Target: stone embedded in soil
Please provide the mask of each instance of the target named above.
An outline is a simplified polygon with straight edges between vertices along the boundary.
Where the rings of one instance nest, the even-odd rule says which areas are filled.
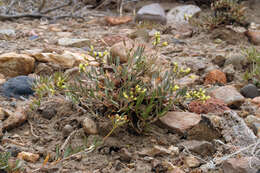
[[[20,152],[17,157],[18,158],[24,160],[28,162],[34,163],[41,157],[37,154],[26,152],[22,151],[24,152]]]
[[[35,60],[34,58],[25,54],[19,54],[12,52],[11,53],[7,53],[0,55],[0,73],[1,73],[6,76],[13,77],[20,75],[27,75],[33,72]]]
[[[160,122],[170,130],[176,132],[183,134],[196,125],[200,122],[201,118],[202,117],[198,114],[186,112],[168,112],[166,115],[160,118]]]
[[[244,97],[249,98],[254,98],[260,96],[260,92],[259,92],[257,87],[253,84],[247,84],[247,85],[242,88],[241,88],[240,92]]]
[[[162,146],[156,145],[152,146],[154,147],[144,148],[142,151],[138,152],[139,155],[144,156],[148,156],[155,157],[153,156],[163,155],[170,154],[174,155],[177,153],[173,153],[176,151],[173,151]]]
[[[1,87],[1,91],[4,96],[9,97],[20,98],[21,96],[27,98],[31,95],[33,95],[34,91],[33,91],[32,87],[34,80],[33,78],[26,76],[16,76],[18,77],[11,78],[4,83]]]
[[[24,123],[27,119],[27,114],[25,112],[25,108],[21,107],[18,107],[15,112],[9,111],[11,110],[4,109],[4,111],[7,117],[8,117],[3,123],[3,130],[9,130],[15,128]]]
[[[189,150],[187,151],[193,152],[199,155],[203,156],[207,156],[212,155],[214,154],[216,150],[213,144],[207,141],[190,140],[188,140],[178,144],[179,147],[181,148],[185,147],[185,149]]]
[[[200,166],[200,161],[196,158],[195,157],[190,155],[191,156],[186,156],[184,159],[184,163],[190,168],[195,168]]]
[[[86,117],[82,122],[82,126],[85,133],[91,135],[98,134],[98,131],[96,123],[90,118]]]
[[[220,67],[222,67],[224,64],[226,59],[226,55],[223,53],[220,53],[216,54],[212,60],[212,62]]]
[[[205,85],[212,84],[220,83],[221,84],[226,84],[227,82],[227,81],[225,73],[224,73],[221,71],[217,69],[213,70],[207,73],[205,79],[204,83]]]
[[[260,97],[254,97],[256,98],[252,99],[252,103],[259,105],[260,108]]]
[[[252,43],[256,45],[260,45],[260,30],[248,30],[246,33],[247,36]]]
[[[167,14],[167,19],[168,23],[174,24],[179,23],[184,24],[188,24],[188,17],[191,16],[192,16],[201,11],[201,10],[198,6],[192,5],[183,5],[175,7],[174,8],[170,10]]]
[[[76,47],[80,48],[81,47],[89,46],[90,44],[90,40],[88,39],[84,39],[68,38],[60,38],[58,41],[58,45],[63,46]]]
[[[151,4],[144,6],[140,9],[138,11],[136,15],[135,20],[136,22],[143,21],[147,21],[154,22],[162,24],[166,24],[167,22],[166,16],[163,8],[157,3],[152,3],[154,4]]]
[[[256,168],[250,166],[250,159],[252,158],[246,157],[242,157],[240,158],[230,158],[224,161],[223,165],[222,163],[222,168],[224,172],[225,173],[256,173],[258,172]]]
[[[205,102],[197,100],[191,101],[189,104],[189,111],[199,114],[207,114],[209,113],[222,114],[224,111],[229,110],[229,109],[225,103],[221,100],[213,98],[209,98],[211,99],[207,99]]]
[[[222,118],[216,115],[212,115],[202,114],[201,117],[201,121],[195,125],[195,126],[188,130],[186,135],[189,140],[209,141],[212,141],[216,139],[220,139],[222,136],[222,135],[218,129],[220,127],[222,120]]]
[[[71,133],[72,131],[73,133],[73,127],[71,125],[67,124],[63,127],[62,131],[63,137],[66,137],[70,135]]]
[[[236,88],[230,85],[226,85],[228,86],[223,86],[213,90],[210,93],[211,96],[213,97],[221,100],[224,101],[225,104],[227,104],[227,106],[233,106],[238,107],[243,103],[245,99],[236,89]]]

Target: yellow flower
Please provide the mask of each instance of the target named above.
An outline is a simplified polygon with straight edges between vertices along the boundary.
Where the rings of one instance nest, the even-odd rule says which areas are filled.
[[[173,90],[174,91],[178,90],[179,88],[179,86],[178,85],[174,85]]]
[[[129,98],[127,94],[125,93],[127,92],[123,92],[123,96],[127,99]]]
[[[164,46],[168,46],[168,42],[163,42],[162,45]]]

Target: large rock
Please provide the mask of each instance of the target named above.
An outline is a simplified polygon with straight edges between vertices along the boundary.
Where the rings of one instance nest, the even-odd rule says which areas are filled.
[[[222,100],[223,102],[229,106],[233,106],[238,107],[244,102],[245,98],[237,91],[235,87],[228,85],[226,86],[220,87],[210,92],[210,95],[215,98]]]
[[[201,116],[198,114],[186,112],[168,112],[166,115],[160,118],[160,122],[164,125],[165,125],[171,130],[175,132],[177,132],[183,134],[187,132],[190,129],[199,123],[201,119]]]
[[[96,123],[90,118],[86,117],[82,122],[81,124],[82,124],[83,129],[85,133],[90,135],[97,134],[98,134],[98,131]]]
[[[18,54],[13,52],[11,53],[7,53],[0,55],[0,73],[4,74],[5,76],[14,77],[20,75],[25,75],[29,74],[33,72],[34,66],[35,61],[34,58],[25,54]]]
[[[18,77],[11,78],[1,86],[1,91],[4,96],[9,97],[20,98],[21,96],[27,98],[29,97],[27,96],[33,95],[34,91],[33,92],[32,87],[34,80],[34,79],[27,76],[16,76]]]
[[[168,23],[174,23],[172,24],[181,23],[186,23],[184,24],[188,23],[187,17],[186,19],[185,16],[192,16],[201,11],[201,10],[198,6],[192,5],[181,5],[183,6],[178,6],[170,10],[167,14],[167,19]]]
[[[71,68],[77,66],[81,63],[86,63],[87,61],[85,60],[94,60],[94,58],[89,55],[85,54],[84,55],[79,53],[74,53],[69,51],[65,51],[61,54],[55,53],[37,53],[33,54],[37,61],[44,62],[52,63],[57,64],[64,68]]]
[[[148,21],[164,24],[168,23],[167,22],[167,21],[164,10],[158,3],[154,3],[142,7],[137,13],[136,18],[135,16],[135,21]]]
[[[222,168],[224,172],[225,173],[258,173],[258,169],[255,168],[250,166],[250,160],[254,160],[248,157],[242,157],[240,158],[230,158],[224,161],[223,165],[222,163]]]

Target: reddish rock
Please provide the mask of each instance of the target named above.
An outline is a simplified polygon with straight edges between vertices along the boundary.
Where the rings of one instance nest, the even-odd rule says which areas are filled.
[[[198,114],[186,112],[168,112],[165,116],[161,117],[160,120],[162,124],[167,126],[170,129],[174,131],[176,131],[183,134],[184,133],[188,130],[190,129],[199,123],[201,119],[201,116]]]
[[[221,100],[213,98],[211,98],[205,101],[206,102],[196,100],[191,102],[189,105],[189,111],[199,114],[203,114],[212,113],[222,114],[224,111],[229,110],[229,109],[225,103]]]
[[[128,16],[116,17],[107,16],[106,18],[105,16],[105,20],[108,24],[113,25],[118,25],[127,23],[131,21],[132,21],[132,17]]]
[[[248,30],[246,33],[247,36],[252,43],[256,45],[260,45],[260,30]]]
[[[227,81],[225,73],[224,73],[221,71],[217,69],[213,70],[208,73],[207,74],[205,78],[205,79],[204,83],[205,85],[218,83],[225,84],[227,83]]]

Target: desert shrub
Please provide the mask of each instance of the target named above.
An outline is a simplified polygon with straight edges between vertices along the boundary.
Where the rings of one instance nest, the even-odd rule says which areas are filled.
[[[95,52],[92,47],[89,54],[93,56],[99,64],[99,66],[91,66],[87,63],[79,65],[79,75],[71,81],[68,77],[62,73],[57,73],[50,77],[42,77],[38,79],[34,89],[37,97],[35,101],[39,106],[42,97],[47,97],[50,95],[63,95],[72,100],[85,109],[90,111],[94,114],[96,114],[111,118],[115,127],[126,123],[130,125],[140,134],[146,128],[148,124],[152,123],[172,109],[174,104],[180,100],[179,97],[185,98],[185,94],[178,94],[180,87],[174,84],[175,79],[181,77],[191,72],[190,68],[185,69],[180,67],[175,63],[166,67],[162,67],[157,64],[158,60],[157,57],[150,57],[144,56],[144,47],[140,46],[136,47],[128,49],[128,62],[121,64],[119,58],[100,52]],[[155,38],[155,47],[160,46],[160,39],[158,39],[159,33]],[[201,99],[203,95],[199,95],[195,93],[197,99]],[[190,95],[186,99],[190,99],[193,95]]]
[[[255,48],[247,48],[249,49],[245,49],[243,52],[247,58],[249,62],[249,66],[244,75],[244,77],[246,81],[250,80],[256,85],[259,87],[260,87],[260,52]]]
[[[238,0],[217,0],[211,3],[211,10],[210,14],[203,15],[202,13],[201,20],[197,20],[192,18],[190,18],[190,23],[194,25],[207,30],[211,30],[218,27],[225,25],[233,25],[246,26],[247,24],[245,15],[246,10],[246,6],[245,8]]]

